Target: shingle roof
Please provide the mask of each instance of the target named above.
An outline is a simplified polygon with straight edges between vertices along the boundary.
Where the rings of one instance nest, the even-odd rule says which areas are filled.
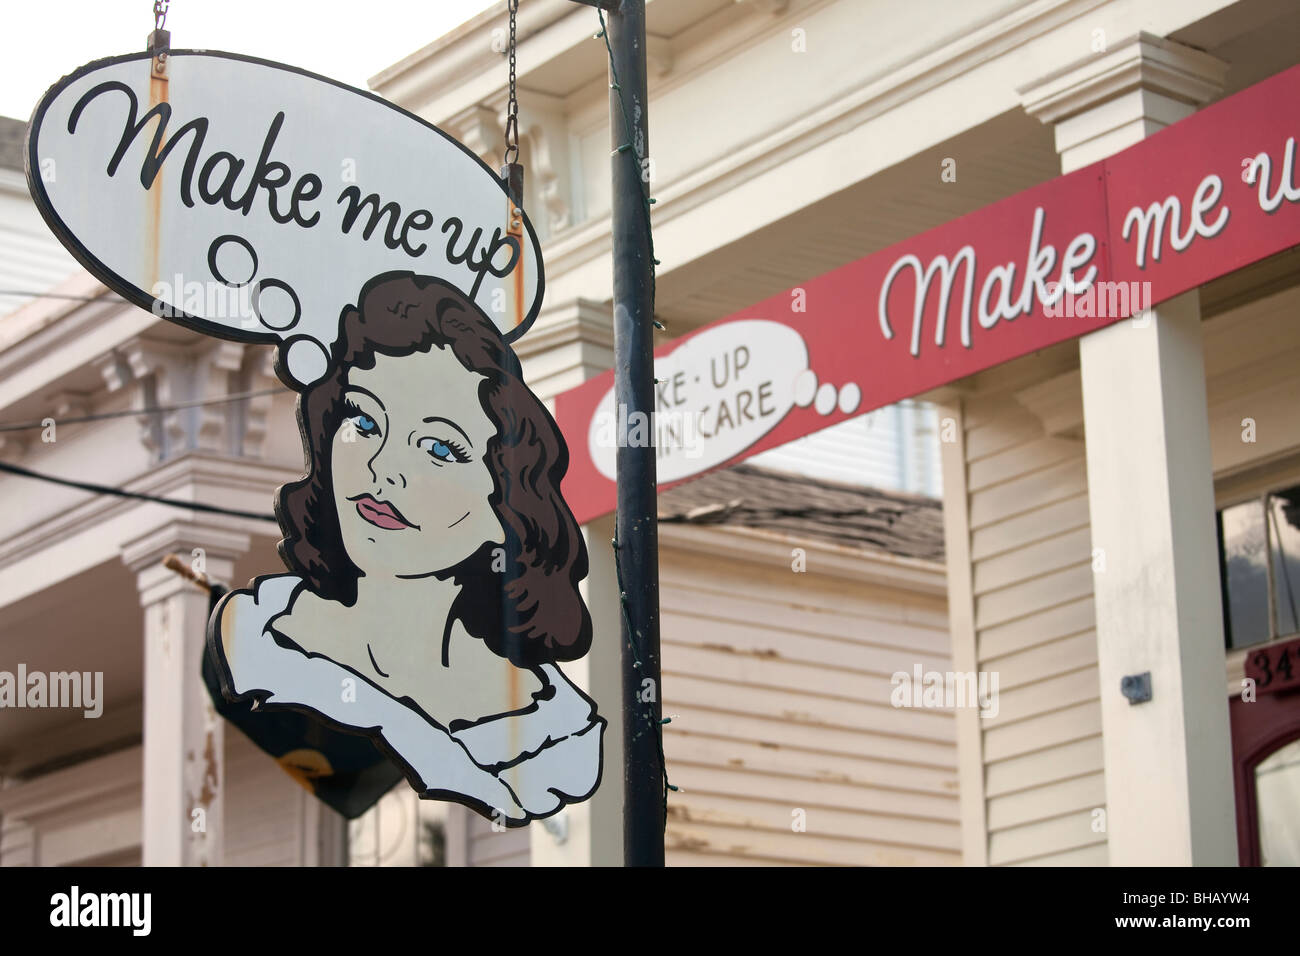
[[[939,561],[944,559],[942,503],[934,499],[864,488],[741,464],[703,477],[659,494],[657,503],[661,523],[715,524],[764,529],[897,556]]]
[[[20,171],[24,168],[23,157],[23,144],[27,126],[27,122],[6,117],[0,116],[0,167],[15,169]]]

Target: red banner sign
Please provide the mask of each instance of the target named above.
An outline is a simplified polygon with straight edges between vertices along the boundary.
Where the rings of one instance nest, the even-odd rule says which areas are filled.
[[[568,441],[572,460],[563,493],[582,522],[615,508],[614,456],[620,443],[655,442],[661,488],[1007,361],[1117,322],[1250,263],[1300,244],[1300,162],[1296,156],[1300,127],[1300,67],[1295,67],[1220,102],[1101,162],[1052,180],[804,283],[656,350],[656,414],[649,423],[614,407],[610,371],[556,397],[556,418]]]

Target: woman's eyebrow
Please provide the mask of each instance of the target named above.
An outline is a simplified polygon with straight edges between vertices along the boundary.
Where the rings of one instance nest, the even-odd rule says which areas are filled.
[[[431,416],[423,419],[423,423],[428,423],[441,422],[453,428],[463,436],[470,447],[473,447],[473,443],[465,432],[454,422],[446,418],[439,416]]]
[[[382,401],[372,392],[360,386],[352,385],[348,385],[345,390],[345,394],[348,392],[358,392],[366,395],[373,399],[378,404],[380,408],[386,412],[386,407]]]

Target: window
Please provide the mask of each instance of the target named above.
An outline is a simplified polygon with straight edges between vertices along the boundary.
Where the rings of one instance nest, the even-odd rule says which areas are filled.
[[[446,866],[445,827],[448,804],[420,799],[417,793],[402,780],[369,810],[348,823],[348,866]]]
[[[1226,641],[1229,649],[1246,647],[1300,632],[1300,596],[1296,593],[1300,585],[1300,486],[1294,486],[1222,509],[1218,514],[1218,539]]]
[[[1300,816],[1295,811],[1300,802],[1300,740],[1296,740],[1279,748],[1256,766],[1255,773],[1255,787],[1260,845],[1260,866],[1300,866]]]

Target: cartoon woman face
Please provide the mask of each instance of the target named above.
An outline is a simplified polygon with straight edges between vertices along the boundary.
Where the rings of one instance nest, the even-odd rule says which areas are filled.
[[[486,542],[504,542],[504,531],[489,501],[495,481],[484,458],[488,442],[497,432],[478,398],[482,375],[467,370],[448,348],[434,347],[402,357],[375,354],[373,369],[351,368],[346,378],[344,421],[333,437],[331,452],[333,491],[345,551],[363,574],[412,578],[439,573],[463,561]]]

